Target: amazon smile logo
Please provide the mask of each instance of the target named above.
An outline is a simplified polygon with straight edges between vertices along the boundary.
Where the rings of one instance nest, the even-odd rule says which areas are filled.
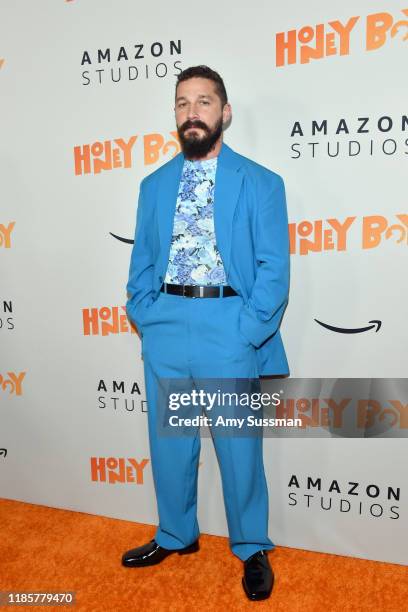
[[[314,320],[320,325],[325,328],[331,331],[339,333],[348,334],[353,334],[362,333],[374,329],[376,333],[380,330],[382,323],[380,320],[370,320],[368,326],[355,328],[346,328],[338,327],[322,322],[315,318]]]
[[[134,244],[134,240],[132,239],[124,238],[115,234],[111,232],[109,232],[110,235],[116,239],[122,242],[129,244]]]

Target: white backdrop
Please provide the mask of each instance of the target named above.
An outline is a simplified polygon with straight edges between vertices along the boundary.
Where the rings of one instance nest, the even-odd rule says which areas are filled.
[[[154,524],[157,519],[148,444],[143,373],[139,341],[123,315],[131,245],[112,236],[133,239],[139,181],[175,153],[173,103],[175,75],[187,66],[205,63],[223,75],[233,110],[233,119],[224,140],[237,151],[280,173],[285,180],[292,240],[290,301],[281,329],[293,377],[406,377],[407,224],[406,185],[408,138],[406,66],[408,10],[398,1],[355,0],[352,11],[342,2],[219,2],[208,0],[199,10],[186,1],[143,4],[125,0],[41,0],[37,2],[2,1],[0,27],[1,174],[0,191],[0,419],[0,469],[1,497]],[[264,449],[270,496],[270,537],[277,544],[399,563],[408,561],[406,444],[404,439],[265,439]],[[199,521],[202,532],[227,535],[218,468],[212,443],[203,438],[199,484]],[[382,329],[353,334],[332,332],[316,323],[315,319],[340,328],[358,328],[380,319]],[[310,43],[322,57],[302,63],[302,42],[314,35]],[[301,234],[310,230],[317,249],[308,252]],[[307,477],[322,479],[321,493],[307,489]],[[282,39],[287,45],[284,65],[277,66]],[[341,235],[332,229],[349,219],[350,228]],[[109,483],[109,467],[118,470],[120,482]],[[359,482],[358,497],[348,494],[349,482]],[[399,490],[399,500],[387,499],[387,487]],[[313,124],[326,121],[328,130],[313,133]],[[374,500],[365,487],[377,484],[380,492]],[[342,492],[328,492],[332,480],[337,480]],[[295,474],[300,487],[288,486]]]

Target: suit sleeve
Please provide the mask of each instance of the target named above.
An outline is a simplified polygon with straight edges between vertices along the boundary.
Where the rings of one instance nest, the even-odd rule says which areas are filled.
[[[140,183],[140,188],[137,211],[134,243],[131,255],[128,282],[126,288],[128,296],[126,308],[129,319],[134,322],[139,327],[143,317],[143,312],[153,301],[153,279],[154,263],[152,249],[151,233],[153,226],[152,218],[153,214],[153,207],[148,208],[148,201],[145,194],[145,185],[144,180]]]
[[[242,308],[240,314],[240,329],[243,335],[257,348],[278,330],[284,310],[288,300],[290,268],[288,219],[284,181],[281,177],[277,175],[277,184],[260,203],[257,214],[255,244],[255,251],[258,268],[254,285],[250,296],[246,304]]]

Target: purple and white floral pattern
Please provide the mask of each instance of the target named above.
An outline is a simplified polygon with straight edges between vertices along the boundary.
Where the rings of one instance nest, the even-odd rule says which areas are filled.
[[[217,285],[226,284],[226,277],[220,253],[216,245],[214,225],[214,194],[217,157],[207,160],[199,161],[185,160],[180,183],[173,226],[173,231],[167,272],[164,280],[169,283],[193,285]]]

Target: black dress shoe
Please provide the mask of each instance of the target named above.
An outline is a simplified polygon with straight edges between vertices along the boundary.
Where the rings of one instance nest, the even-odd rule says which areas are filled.
[[[268,559],[267,551],[261,550],[249,557],[244,563],[244,575],[242,579],[243,589],[250,600],[258,600],[267,599],[271,593],[274,581],[274,575]]]
[[[125,552],[122,557],[122,565],[129,567],[135,567],[148,566],[160,563],[163,560],[169,555],[176,552],[181,555],[196,552],[199,550],[199,544],[197,540],[187,547],[179,549],[166,549],[158,545],[156,541],[153,538],[149,543]]]

